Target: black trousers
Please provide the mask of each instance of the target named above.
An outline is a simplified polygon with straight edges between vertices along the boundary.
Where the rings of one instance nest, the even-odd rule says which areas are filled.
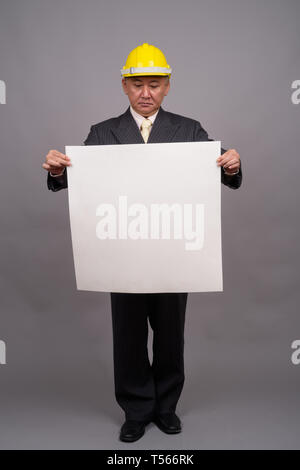
[[[184,383],[184,330],[187,293],[155,293],[147,294],[111,293],[112,320],[113,330],[113,347],[115,394],[117,402],[124,411],[126,419],[143,420],[151,419],[156,412],[163,413],[175,411]],[[151,365],[148,356],[148,319],[153,332],[153,360]]]

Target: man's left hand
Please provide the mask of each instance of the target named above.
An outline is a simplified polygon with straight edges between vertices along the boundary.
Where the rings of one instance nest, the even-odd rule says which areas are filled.
[[[218,165],[219,166],[223,166],[223,167],[227,174],[233,174],[239,171],[240,167],[240,157],[238,153],[235,149],[230,149],[227,151],[216,160]]]

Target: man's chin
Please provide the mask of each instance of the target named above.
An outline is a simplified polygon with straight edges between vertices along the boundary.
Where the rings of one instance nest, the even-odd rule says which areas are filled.
[[[150,115],[155,113],[156,111],[155,106],[151,105],[147,105],[143,106],[144,105],[138,105],[138,110],[137,112],[142,115]]]

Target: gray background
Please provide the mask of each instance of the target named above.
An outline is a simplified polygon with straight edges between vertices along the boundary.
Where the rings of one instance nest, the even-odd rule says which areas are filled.
[[[299,50],[300,38],[299,26],[300,2],[289,0],[126,1],[72,0],[0,0],[0,78],[7,84],[7,103],[0,106],[1,184],[1,298],[0,338],[7,344],[7,365],[0,365],[0,446],[5,449],[72,448],[134,449],[153,448],[185,449],[242,448],[299,448],[299,417],[300,367],[291,363],[291,341],[300,338],[299,300],[299,124],[300,106],[291,103],[291,82],[300,78]],[[151,424],[142,440],[130,445],[117,441],[124,415],[114,399],[110,303],[109,294],[76,291],[68,214],[67,192],[51,193],[46,186],[46,172],[41,166],[49,149],[64,150],[64,145],[82,145],[91,125],[124,112],[129,102],[121,90],[120,71],[130,50],[144,42],[156,45],[163,50],[174,72],[171,79],[171,91],[162,106],[167,110],[199,120],[212,137],[222,141],[224,147],[237,149],[241,156],[244,172],[243,186],[237,191],[222,187],[222,228],[224,275],[224,293],[189,294],[186,319],[186,382],[177,410],[183,421],[183,433],[168,437]]]

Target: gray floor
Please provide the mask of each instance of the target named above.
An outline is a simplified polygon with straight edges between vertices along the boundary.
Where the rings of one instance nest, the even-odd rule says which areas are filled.
[[[123,415],[114,398],[111,356],[85,358],[66,357],[56,368],[48,368],[35,374],[25,372],[17,377],[8,372],[14,368],[1,367],[0,436],[2,449],[295,449],[299,448],[299,426],[300,418],[299,395],[299,381],[300,367],[280,364],[279,355],[272,357],[274,367],[270,368],[270,356],[263,345],[254,344],[252,350],[248,345],[243,349],[240,344],[220,344],[218,338],[186,344],[186,382],[177,411],[183,422],[183,433],[173,436],[165,435],[152,423],[148,426],[144,437],[135,443],[125,444],[118,440],[119,429],[123,421]]]

